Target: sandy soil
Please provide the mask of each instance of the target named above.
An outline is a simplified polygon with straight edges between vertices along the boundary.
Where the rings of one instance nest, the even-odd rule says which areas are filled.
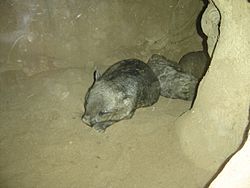
[[[83,124],[80,120],[84,95],[92,80],[92,69],[74,69],[63,69],[44,72],[29,78],[17,71],[9,71],[1,75],[0,120],[0,187],[10,188],[23,187],[55,188],[84,187],[167,187],[175,188],[188,187],[202,187],[209,178],[206,171],[197,168],[185,158],[180,148],[174,122],[179,115],[189,108],[191,103],[179,100],[169,100],[165,98],[160,98],[159,102],[153,106],[137,110],[132,120],[124,120],[112,126],[103,134],[98,133]]]

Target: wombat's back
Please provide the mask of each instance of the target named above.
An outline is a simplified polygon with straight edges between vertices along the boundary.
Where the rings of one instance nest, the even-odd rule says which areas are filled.
[[[149,106],[153,104],[158,100],[160,93],[160,84],[158,79],[154,73],[148,65],[141,61],[137,59],[128,59],[119,62],[113,65],[106,70],[100,78],[100,80],[104,80],[108,82],[112,82],[119,90],[129,96],[134,96],[136,99],[136,104],[135,108],[137,108],[145,106]]]

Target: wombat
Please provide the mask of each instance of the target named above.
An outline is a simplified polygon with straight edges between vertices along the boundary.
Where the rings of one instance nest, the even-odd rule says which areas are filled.
[[[82,121],[91,127],[95,129],[100,132],[104,132],[107,127],[121,120],[131,118],[137,108],[149,106],[153,104],[158,101],[160,94],[160,84],[157,78],[154,73],[148,65],[141,61],[137,59],[126,59],[118,62],[110,67],[101,75],[95,74],[95,79],[93,85],[89,89],[85,97],[85,111],[82,117]]]
[[[197,78],[200,81],[205,74],[208,68],[210,60],[209,56],[203,51],[197,51],[195,52],[191,52],[186,54],[180,59],[179,64],[183,72],[190,74]]]
[[[178,99],[189,100],[193,100],[195,96],[196,92],[196,88],[198,83],[198,79],[193,76],[193,75],[186,73],[183,72],[181,68],[177,63],[167,59],[163,56],[154,53],[148,61],[148,64],[151,68],[160,81],[161,91],[160,95],[169,98]]]

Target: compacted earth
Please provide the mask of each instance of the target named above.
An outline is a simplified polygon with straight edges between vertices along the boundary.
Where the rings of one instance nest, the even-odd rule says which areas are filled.
[[[0,187],[6,188],[29,187],[59,188],[80,187],[151,187],[192,188],[204,186],[209,178],[209,174],[206,170],[198,168],[185,157],[179,144],[177,130],[175,126],[175,120],[190,107],[190,102],[179,100],[173,100],[161,97],[157,103],[150,107],[138,109],[132,119],[119,122],[108,128],[105,133],[99,133],[82,123],[80,119],[83,111],[84,94],[92,83],[93,75],[93,69],[87,68],[72,68],[47,71],[28,77],[20,71],[11,70],[1,74],[0,111]]]

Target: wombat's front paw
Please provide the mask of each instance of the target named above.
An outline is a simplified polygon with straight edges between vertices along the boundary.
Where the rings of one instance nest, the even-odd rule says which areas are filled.
[[[100,133],[104,133],[105,132],[105,128],[102,126],[98,125],[94,125],[93,127],[96,131]]]

